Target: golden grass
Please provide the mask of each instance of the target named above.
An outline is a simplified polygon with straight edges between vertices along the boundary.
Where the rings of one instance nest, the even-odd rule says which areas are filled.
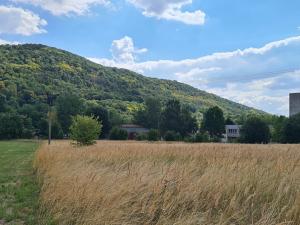
[[[87,225],[251,225],[300,225],[300,145],[246,145],[163,143],[125,142],[113,142],[107,141],[99,142],[94,146],[83,148],[72,147],[68,141],[55,142],[50,148],[44,144],[37,154],[35,164],[42,182],[41,200],[42,206],[41,214],[50,213],[58,224]]]

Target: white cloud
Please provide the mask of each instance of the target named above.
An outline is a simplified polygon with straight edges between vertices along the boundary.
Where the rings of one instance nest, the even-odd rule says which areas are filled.
[[[104,65],[129,69],[145,75],[155,77],[180,81],[221,96],[237,102],[278,114],[288,114],[288,96],[289,92],[300,92],[300,67],[299,63],[300,45],[300,36],[297,36],[269,43],[260,48],[249,48],[242,50],[237,50],[230,52],[221,52],[193,59],[175,60],[161,60],[155,61],[137,62],[133,60],[129,63],[106,59],[100,59],[90,58],[90,60]]]
[[[1,6],[0,4],[0,19],[1,23],[0,28],[0,34],[6,33],[7,34],[18,34],[28,36],[34,34],[45,33],[46,31],[42,28],[47,25],[47,22],[43,19],[42,19],[37,15],[30,11],[19,8],[8,6]]]
[[[9,41],[1,39],[0,40],[0,45],[16,45],[21,44],[19,42]]]
[[[10,0],[13,2],[32,4],[32,5],[40,7],[44,9],[45,10],[49,11],[54,15],[58,16],[59,15],[69,15],[71,14],[82,15],[88,12],[89,12],[90,8],[95,5],[109,5],[110,1],[108,0]]]
[[[111,51],[114,61],[118,62],[116,63],[132,64],[135,62],[137,54],[139,54],[147,52],[147,50],[146,48],[140,49],[136,48],[132,39],[131,37],[126,36],[121,39],[117,40],[115,40],[112,42]]]
[[[192,11],[194,12],[185,11],[184,12],[182,8],[187,5],[192,4],[193,0],[137,0],[126,0],[130,3],[134,5],[138,9],[142,10],[143,15],[150,17],[154,17],[160,19],[172,20],[182,22],[186,24],[195,25],[203,25],[205,22],[205,16],[206,16],[204,12],[200,10]]]

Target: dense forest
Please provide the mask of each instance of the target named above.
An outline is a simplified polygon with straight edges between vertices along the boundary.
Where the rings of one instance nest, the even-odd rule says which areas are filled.
[[[175,81],[163,80],[146,77],[128,70],[105,67],[94,63],[84,58],[62,50],[41,45],[25,44],[27,45],[6,45],[0,46],[0,120],[3,126],[5,122],[13,121],[16,127],[22,127],[22,135],[18,134],[19,130],[12,130],[8,132],[11,137],[30,136],[32,130],[46,136],[49,104],[57,104],[59,110],[63,111],[66,104],[74,104],[80,106],[74,109],[79,111],[100,107],[111,119],[111,126],[126,123],[132,122],[136,112],[144,107],[144,101],[148,98],[158,99],[162,102],[166,102],[171,99],[176,99],[189,109],[198,120],[202,120],[202,115],[209,107],[218,106],[223,110],[225,116],[236,119],[252,113],[266,115],[265,113],[239,104]],[[79,98],[74,100],[71,95],[75,95]],[[9,127],[14,127],[8,124]]]

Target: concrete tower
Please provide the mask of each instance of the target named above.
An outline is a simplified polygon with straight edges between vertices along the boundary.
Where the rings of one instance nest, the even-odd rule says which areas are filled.
[[[300,113],[300,93],[291,93],[290,96],[290,116],[296,115],[296,114]]]

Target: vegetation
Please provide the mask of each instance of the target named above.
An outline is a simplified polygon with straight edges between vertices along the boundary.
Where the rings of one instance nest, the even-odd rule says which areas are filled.
[[[27,45],[4,45],[0,46],[0,125],[0,139],[21,138],[36,135],[44,137],[48,136],[48,116],[49,106],[54,107],[57,115],[57,120],[53,122],[53,135],[60,138],[64,135],[68,135],[72,116],[81,115],[93,115],[103,122],[103,138],[107,136],[111,127],[126,123],[132,122],[137,111],[141,109],[145,110],[141,115],[151,119],[138,121],[143,125],[153,129],[158,129],[158,118],[161,108],[157,99],[163,104],[173,99],[178,99],[184,107],[188,107],[189,111],[198,119],[201,119],[201,115],[210,107],[218,105],[223,111],[225,115],[233,118],[254,112],[264,116],[264,113],[242,105],[224,99],[178,82],[148,78],[127,70],[105,67],[91,62],[83,58],[61,50],[41,45],[25,44]]]
[[[164,140],[167,141],[180,141],[181,137],[180,134],[175,132],[176,131],[169,131],[171,130],[165,132]]]
[[[159,141],[160,137],[159,131],[154,129],[152,129],[148,132],[147,139],[149,141]]]
[[[241,142],[254,144],[255,143],[259,144],[263,143],[265,144],[270,142],[271,137],[270,133],[270,129],[268,125],[265,121],[260,118],[256,117],[251,117],[249,118],[248,118],[244,125],[241,131],[241,140],[243,141]]]
[[[230,225],[234,224],[243,225],[300,225],[300,196],[299,189],[300,171],[299,162],[300,158],[299,145],[256,145],[220,144],[153,143],[125,142],[100,142],[97,146],[86,147],[86,151],[74,151],[69,142],[54,142],[50,149],[46,146],[42,147],[37,155],[36,164],[39,176],[43,181],[42,185],[41,198],[42,209],[50,213],[58,224],[89,225],[120,224],[141,225],[176,225]]]
[[[79,116],[73,117],[73,119],[72,124],[70,128],[70,136],[72,140],[76,141],[78,145],[90,145],[94,144],[96,139],[98,139],[101,132],[102,126],[102,124],[95,119],[91,117],[85,116],[81,116],[77,115]]]
[[[128,134],[126,130],[121,129],[117,127],[114,127],[110,132],[110,140],[127,140],[128,138]]]
[[[166,104],[161,116],[160,123],[160,129],[163,134],[164,134],[168,131],[172,131],[176,133],[178,133],[182,136],[185,136],[191,133],[196,132],[198,128],[196,119],[192,115],[190,111],[186,108],[182,106],[180,102],[177,100],[171,100],[166,103]]]
[[[34,155],[38,145],[36,142],[28,141],[11,141],[9,142],[0,142],[0,224],[4,224],[19,225],[19,224],[34,225],[39,224],[37,221],[37,214],[38,204],[39,188],[32,166]]]
[[[216,106],[209,109],[204,113],[204,118],[202,124],[202,130],[208,132],[211,138],[218,138],[222,137],[222,133],[223,135],[225,131],[225,121],[224,117],[223,112],[220,108]]]
[[[293,116],[287,120],[285,122],[282,129],[283,130],[282,135],[283,136],[282,138],[284,143],[300,143],[300,114],[296,114],[298,115]]]

